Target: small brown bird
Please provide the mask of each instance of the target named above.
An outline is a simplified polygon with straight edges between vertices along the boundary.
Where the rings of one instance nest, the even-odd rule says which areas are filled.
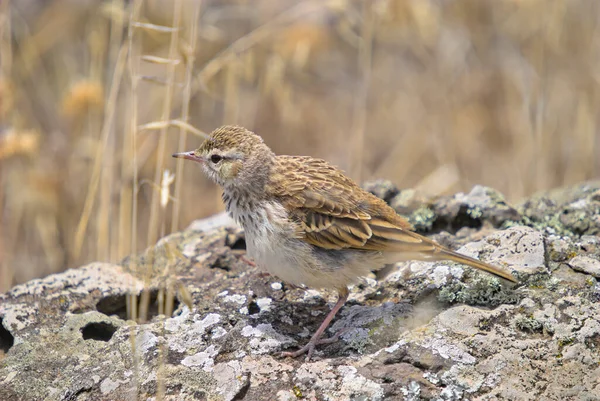
[[[187,159],[199,162],[208,176],[223,188],[223,200],[227,210],[245,231],[248,253],[261,268],[291,284],[317,288],[337,289],[339,297],[337,302],[306,346],[295,352],[287,352],[282,355],[295,357],[306,353],[309,360],[317,344],[330,342],[320,338],[335,315],[348,299],[348,287],[361,277],[388,264],[404,260],[450,260],[483,270],[516,283],[514,276],[499,268],[449,250],[427,238],[412,232],[411,225],[382,200],[361,188],[338,169],[323,160],[305,156],[277,156],[263,141],[261,137],[239,126],[224,126],[212,132],[209,138],[195,151],[174,154],[173,157]]]

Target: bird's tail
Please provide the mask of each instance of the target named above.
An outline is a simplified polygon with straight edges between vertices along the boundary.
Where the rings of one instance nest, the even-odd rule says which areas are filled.
[[[450,260],[482,270],[504,279],[517,283],[518,281],[511,273],[501,268],[453,251],[428,238],[413,232],[402,229],[396,229],[393,233],[398,236],[391,239],[387,238],[384,250],[386,264],[409,260],[436,261]]]
[[[481,261],[465,255],[463,255],[445,248],[439,247],[434,252],[434,259],[443,260],[450,260],[482,270],[504,279],[517,283],[517,279],[509,272],[503,269]]]

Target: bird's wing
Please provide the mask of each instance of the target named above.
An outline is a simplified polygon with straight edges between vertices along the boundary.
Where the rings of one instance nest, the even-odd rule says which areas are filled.
[[[278,156],[271,177],[268,190],[283,204],[289,215],[298,225],[299,237],[312,245],[327,249],[346,249],[350,248],[366,250],[398,252],[428,252],[435,248],[435,244],[412,232],[412,227],[407,221],[399,216],[382,200],[362,189],[340,171],[323,160],[309,157]]]

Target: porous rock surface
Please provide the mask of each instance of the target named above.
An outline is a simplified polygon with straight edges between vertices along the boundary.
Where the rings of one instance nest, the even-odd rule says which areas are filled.
[[[21,285],[0,296],[0,400],[465,400],[600,400],[600,224],[600,183],[594,182],[537,195],[519,205],[509,206],[500,194],[490,188],[476,187],[469,193],[432,199],[379,181],[366,186],[410,218],[420,232],[464,253],[512,270],[521,279],[517,286],[506,285],[489,276],[450,262],[402,262],[378,281],[371,277],[352,288],[350,298],[327,333],[341,332],[341,341],[319,348],[313,360],[281,358],[278,353],[303,345],[330,309],[335,294],[291,287],[249,265],[243,258],[244,234],[222,215],[192,224],[187,230],[162,239],[155,247],[118,265],[95,263]],[[173,316],[162,316],[151,306],[149,322],[138,325],[126,319],[127,294],[139,294],[146,287],[153,299],[161,299],[161,288],[176,289],[178,300]]]

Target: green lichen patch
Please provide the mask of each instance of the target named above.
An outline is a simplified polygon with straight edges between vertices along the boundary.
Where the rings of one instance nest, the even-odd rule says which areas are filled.
[[[494,277],[481,275],[473,280],[468,284],[461,281],[454,282],[442,287],[437,298],[442,302],[452,304],[461,303],[472,305],[493,307],[503,304],[514,304],[518,302],[519,297],[512,289],[507,286],[502,285],[498,279]]]
[[[516,320],[515,324],[518,329],[525,332],[533,333],[538,332],[542,332],[543,328],[543,324],[539,321],[532,317],[522,316]]]
[[[437,218],[436,214],[428,205],[423,205],[413,212],[408,218],[409,221],[413,226],[417,232],[428,232],[432,231],[433,226]]]

